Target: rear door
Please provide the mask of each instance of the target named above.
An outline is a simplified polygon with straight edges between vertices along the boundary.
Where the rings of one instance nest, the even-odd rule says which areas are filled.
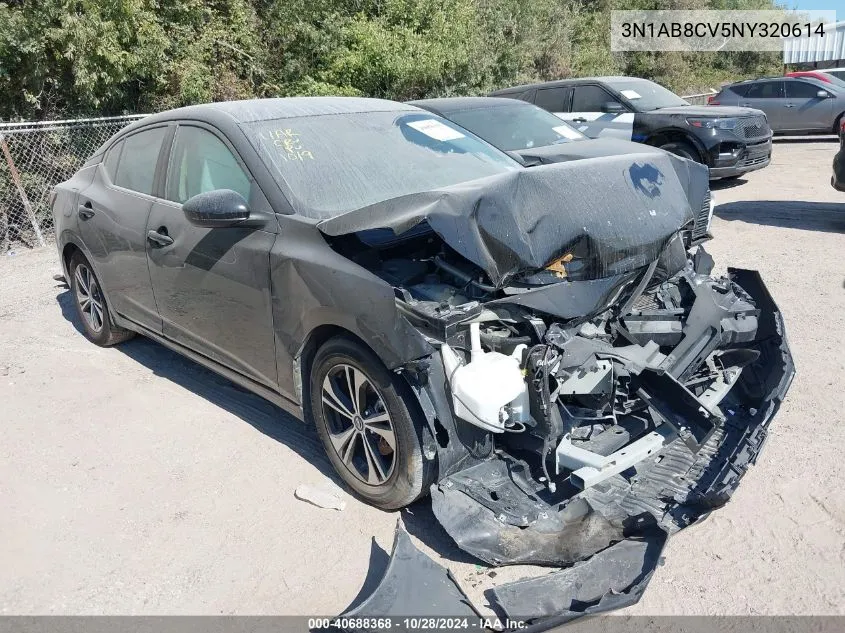
[[[833,100],[831,93],[815,84],[799,79],[787,79],[785,83],[785,108],[783,117],[784,129],[800,131],[826,131],[831,129],[833,124]],[[818,97],[819,92],[825,93],[828,97]]]
[[[112,309],[121,315],[157,333],[161,333],[162,327],[156,308],[146,257],[146,225],[153,202],[155,183],[162,167],[159,158],[168,127],[164,125],[146,128],[125,137],[111,147],[100,165],[91,185],[81,191],[77,200],[80,233]]]
[[[564,118],[569,109],[569,105],[573,88],[564,86],[561,87],[538,88],[533,96],[533,103],[538,106],[562,118]]]
[[[591,138],[604,137],[614,137],[626,140],[631,140],[633,131],[634,113],[617,97],[603,87],[597,84],[584,84],[574,86],[571,100],[570,111],[560,116],[580,131]],[[608,104],[613,104],[623,112],[607,112]]]
[[[786,129],[785,107],[784,80],[763,80],[748,85],[744,96],[740,101],[740,106],[759,109],[766,113],[769,124],[773,131],[780,131]]]
[[[160,198],[153,203],[145,230],[153,237],[146,244],[153,289],[166,337],[271,388],[277,385],[274,336],[272,324],[269,252],[276,238],[278,223],[261,191],[225,137],[213,128],[197,123],[183,123],[176,128]],[[195,195],[218,189],[230,189],[242,194],[252,209],[267,212],[268,221],[263,229],[243,227],[205,228],[190,224],[182,210],[182,203]]]

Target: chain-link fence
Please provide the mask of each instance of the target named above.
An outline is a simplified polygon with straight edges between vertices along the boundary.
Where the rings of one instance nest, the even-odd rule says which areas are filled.
[[[49,195],[54,186],[70,177],[101,144],[121,128],[144,115],[40,122],[0,123],[0,253],[4,253],[13,245],[32,247],[42,245],[53,238],[53,221],[49,203]]]

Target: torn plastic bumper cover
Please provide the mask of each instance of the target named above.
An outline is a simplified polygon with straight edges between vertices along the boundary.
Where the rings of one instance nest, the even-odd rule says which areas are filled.
[[[555,489],[530,473],[530,464],[501,449],[441,479],[431,489],[433,509],[439,522],[462,549],[490,565],[531,564],[565,568],[560,571],[500,586],[487,593],[491,605],[501,616],[528,622],[532,630],[546,630],[579,616],[624,607],[639,600],[669,535],[702,519],[728,501],[748,468],[755,462],[768,434],[768,425],[783,400],[795,372],[786,337],[782,317],[756,271],[729,269],[730,282],[740,286],[755,310],[747,311],[742,296],[733,308],[757,318],[753,338],[722,352],[724,365],[738,364],[742,369],[721,379],[694,397],[681,381],[694,382],[685,372],[688,358],[713,353],[705,348],[734,325],[723,306],[704,304],[689,313],[685,326],[691,347],[676,346],[674,358],[663,359],[665,371],[651,372],[641,367],[646,377],[637,394],[665,424],[658,428],[665,436],[644,458],[586,485],[572,478]],[[605,439],[630,432],[630,427],[614,427],[581,444],[601,456],[620,450]],[[397,598],[378,601],[381,615],[405,615],[408,607],[399,594],[387,592]],[[396,584],[396,574],[406,574],[406,584],[419,573],[419,565],[393,566],[384,583]],[[451,603],[432,605],[429,613],[457,613],[459,606]],[[600,383],[603,364],[592,381]],[[711,320],[725,325],[713,328]]]

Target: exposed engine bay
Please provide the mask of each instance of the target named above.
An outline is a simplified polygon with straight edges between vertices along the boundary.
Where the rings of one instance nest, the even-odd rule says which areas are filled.
[[[660,262],[682,267],[658,272],[656,265],[640,271],[638,283],[624,286],[612,309],[565,322],[507,302],[508,296],[531,288],[584,277],[583,271],[566,266],[577,258],[561,258],[543,271],[533,273],[498,291],[480,270],[455,253],[435,235],[422,228],[400,240],[375,233],[357,236],[370,242],[357,261],[394,286],[398,308],[439,347],[455,416],[493,435],[496,449],[523,458],[549,493],[556,493],[559,485],[582,491],[637,465],[677,437],[696,453],[743,403],[729,395],[745,367],[756,362],[761,352],[745,346],[756,339],[759,312],[750,296],[730,278],[711,279],[712,261],[702,248],[690,259],[677,256],[682,237],[671,241]]]
[[[709,196],[696,208],[649,194],[641,212],[604,225],[600,214],[590,213],[551,224],[550,211],[525,211],[518,221],[498,212],[499,207],[516,208],[512,186],[499,199],[481,187],[446,197],[439,195],[372,210],[372,217],[351,234],[341,221],[327,227],[333,248],[393,287],[397,311],[422,334],[436,352],[395,369],[407,377],[428,423],[423,435],[426,458],[436,460],[440,479],[430,487],[434,516],[460,548],[491,565],[530,564],[564,568],[555,574],[498,587],[490,598],[507,617],[567,618],[635,603],[648,581],[667,536],[702,519],[727,500],[763,445],[769,423],[795,374],[780,314],[756,271],[728,269],[727,276],[712,277],[713,260],[700,245],[701,227],[709,224]],[[545,221],[557,232],[551,238],[541,231]],[[553,591],[556,600],[539,598]]]

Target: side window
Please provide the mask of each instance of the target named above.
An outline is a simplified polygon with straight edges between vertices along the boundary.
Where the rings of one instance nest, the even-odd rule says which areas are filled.
[[[779,98],[783,98],[783,81],[764,81],[750,85],[745,96],[752,99]]]
[[[798,98],[815,99],[819,90],[824,90],[820,87],[800,80],[786,82],[786,98]]]
[[[747,84],[740,84],[729,87],[730,91],[742,97],[746,97],[748,92],[751,85]]]
[[[166,199],[181,203],[198,194],[218,189],[230,189],[242,195],[248,202],[250,198],[251,186],[250,180],[226,145],[217,136],[206,130],[198,127],[181,125],[177,130],[169,163],[166,190]]]
[[[103,162],[103,165],[108,177],[111,182],[115,182],[116,172],[124,142],[123,139],[110,148],[107,153]]]
[[[578,86],[575,87],[572,105],[572,112],[601,112],[603,109],[603,104],[610,101],[619,101],[599,86]]]
[[[555,88],[542,88],[537,90],[534,104],[550,112],[564,112],[568,110],[567,105],[568,99],[571,92],[571,88],[565,87],[559,87]]]
[[[115,173],[114,184],[140,193],[153,194],[153,185],[155,170],[160,150],[167,128],[163,126],[133,134],[122,141],[123,147]]]

